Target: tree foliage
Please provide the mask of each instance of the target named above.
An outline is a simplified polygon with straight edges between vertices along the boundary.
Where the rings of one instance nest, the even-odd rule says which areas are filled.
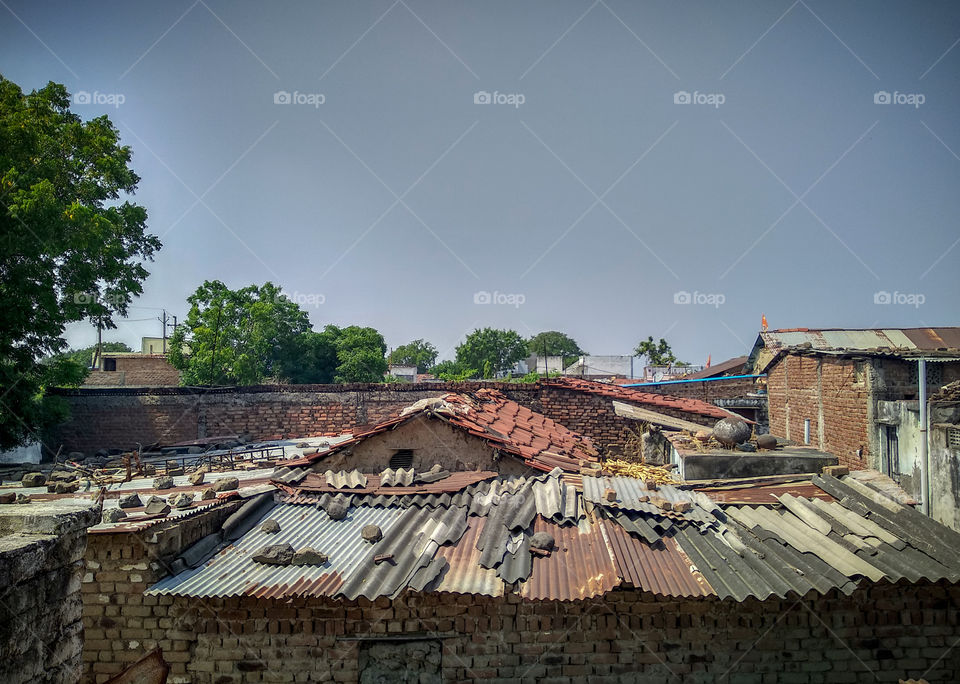
[[[668,366],[681,364],[673,353],[669,344],[664,338],[660,338],[658,342],[655,342],[651,335],[647,340],[642,340],[637,346],[634,351],[636,356],[646,357],[651,365],[656,366]]]
[[[540,357],[547,356],[561,356],[564,361],[564,366],[568,365],[567,361],[587,353],[580,348],[576,341],[564,333],[557,331],[545,331],[531,337],[527,344],[529,353]]]
[[[388,358],[389,363],[395,365],[416,365],[418,373],[427,373],[437,363],[438,351],[432,344],[422,339],[417,339],[407,344],[399,346],[391,352]]]
[[[387,348],[383,336],[371,327],[348,326],[339,330],[336,344],[338,365],[334,381],[340,383],[363,382],[383,382],[387,367],[385,355]]]
[[[142,283],[148,274],[143,265],[162,245],[157,237],[147,233],[145,208],[121,199],[135,191],[139,178],[130,167],[131,149],[120,144],[119,132],[105,115],[85,122],[70,110],[69,95],[63,85],[52,83],[25,95],[18,85],[0,76],[0,395],[4,406],[0,413],[0,449],[20,445],[65,415],[63,403],[43,393],[46,386],[78,384],[83,376],[72,362],[61,359],[44,364],[40,360],[64,350],[63,334],[66,324],[87,319],[113,329],[115,317],[124,317],[133,298],[142,293]]]
[[[270,379],[281,379],[293,363],[292,358],[297,351],[298,337],[310,330],[309,317],[296,304],[284,296],[279,288],[269,282],[261,286],[252,285],[233,291],[217,280],[204,282],[188,299],[190,310],[183,325],[178,327],[171,338],[169,359],[173,366],[182,371],[182,382],[187,385],[248,385],[261,383]]]
[[[446,360],[438,363],[430,370],[439,379],[451,382],[461,382],[476,376],[479,372],[478,369],[468,367],[454,360]]]
[[[89,346],[77,349],[71,349],[54,355],[47,360],[48,363],[52,361],[61,359],[70,361],[78,364],[85,370],[90,368],[97,345],[95,344]],[[126,343],[120,342],[104,342],[102,345],[102,352],[106,353],[113,352],[124,352],[128,353],[133,351]]]
[[[484,378],[496,377],[510,370],[516,363],[527,356],[527,343],[516,331],[487,328],[475,330],[467,336],[464,342],[456,348],[456,361],[464,368],[479,369]]]

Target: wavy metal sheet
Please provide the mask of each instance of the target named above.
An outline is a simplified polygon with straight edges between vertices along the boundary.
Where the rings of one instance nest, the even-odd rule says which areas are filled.
[[[264,533],[256,526],[233,545],[223,550],[202,566],[162,580],[148,590],[147,594],[167,594],[201,597],[223,597],[249,595],[273,598],[304,595],[333,596],[359,566],[359,561],[371,552],[371,544],[363,540],[360,533],[364,525],[377,524],[386,535],[403,516],[404,510],[396,509],[351,508],[345,520],[333,521],[323,511],[303,506],[279,505],[261,515],[260,521],[273,517],[281,526],[280,532],[273,534]],[[263,545],[289,542],[295,549],[309,546],[329,555],[329,563],[323,567],[301,566],[271,566],[253,562],[250,557]]]
[[[480,552],[477,548],[477,541],[482,534],[486,522],[484,518],[472,517],[468,519],[467,529],[457,544],[441,546],[436,554],[447,561],[447,568],[434,588],[435,591],[462,594],[478,594],[497,597],[504,594],[504,582],[499,578],[496,570],[480,567]]]
[[[367,477],[355,469],[351,471],[341,471],[335,472],[331,470],[327,470],[324,475],[325,482],[328,486],[332,486],[338,489],[349,489],[366,487],[367,483]]]
[[[707,497],[695,491],[681,489],[668,485],[662,485],[656,490],[648,490],[641,479],[626,477],[597,477],[583,476],[583,496],[585,500],[600,506],[630,510],[653,516],[670,518],[674,520],[694,522],[700,525],[714,525],[718,523],[715,513],[722,514],[719,507]],[[643,498],[654,500],[661,499],[673,503],[686,502],[691,504],[691,509],[682,513],[664,510]],[[605,493],[609,489],[615,490],[617,497],[614,502],[606,501]]]
[[[585,520],[578,526],[560,526],[539,517],[534,521],[534,532],[547,532],[555,538],[555,549],[547,557],[533,556],[531,575],[520,587],[521,596],[528,599],[579,600],[603,594],[615,588],[620,582],[612,554],[598,526]]]
[[[413,484],[415,472],[413,468],[405,469],[399,468],[395,470],[390,467],[380,473],[380,486],[409,486]]]
[[[610,520],[599,520],[598,524],[600,531],[605,536],[614,559],[618,574],[625,582],[635,587],[656,594],[679,597],[706,596],[716,593],[704,577],[693,565],[674,540],[666,537],[650,544],[633,537],[620,525]]]

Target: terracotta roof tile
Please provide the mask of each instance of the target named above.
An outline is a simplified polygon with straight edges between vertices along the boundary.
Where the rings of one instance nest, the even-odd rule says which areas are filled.
[[[570,377],[540,380],[543,386],[550,386],[588,393],[629,403],[644,405],[656,408],[665,408],[719,419],[729,417],[731,413],[717,406],[701,400],[657,394],[614,384],[591,381]]]
[[[484,439],[499,450],[522,458],[526,464],[541,471],[548,472],[557,466],[568,472],[578,472],[583,461],[598,462],[598,452],[590,439],[507,398],[499,390],[485,388],[472,393],[449,393],[434,401],[440,405],[425,404],[403,415],[385,420],[324,452],[309,455],[287,464],[291,466],[307,465],[377,434],[381,434],[410,419],[425,415],[444,421],[452,426]]]

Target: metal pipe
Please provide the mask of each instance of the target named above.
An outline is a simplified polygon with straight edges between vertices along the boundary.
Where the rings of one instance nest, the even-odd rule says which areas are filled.
[[[921,481],[921,509],[924,514],[930,515],[929,496],[929,483],[927,429],[927,394],[926,371],[926,359],[918,359],[918,366],[919,421],[920,425],[920,459]]]
[[[810,445],[810,433],[811,423],[810,419],[804,419],[804,444]]]

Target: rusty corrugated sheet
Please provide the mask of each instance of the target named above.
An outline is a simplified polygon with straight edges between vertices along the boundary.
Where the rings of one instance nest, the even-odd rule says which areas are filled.
[[[692,568],[692,564],[672,538],[664,537],[653,545],[633,537],[616,522],[603,519],[595,523],[607,539],[619,575],[627,584],[656,594],[679,597],[706,596],[716,593],[700,572]]]
[[[597,525],[585,521],[579,526],[557,526],[537,516],[534,525],[534,532],[547,532],[555,538],[555,550],[547,557],[534,556],[529,579],[521,584],[520,593],[524,598],[546,600],[575,600],[593,597],[608,592],[621,583],[610,551]]]
[[[921,352],[960,352],[960,326],[939,328],[867,329],[799,329],[766,331],[759,333],[766,347],[774,351],[807,343],[814,350],[839,352],[844,351],[867,351],[908,352],[916,355]]]
[[[713,501],[724,504],[754,505],[763,504],[774,505],[778,504],[777,496],[788,494],[799,497],[821,499],[825,501],[834,501],[833,497],[809,481],[798,482],[768,485],[746,485],[739,487],[711,487],[699,488],[695,490],[705,494]]]
[[[480,594],[490,596],[502,596],[504,592],[504,582],[498,577],[496,569],[480,567],[479,561],[482,552],[477,549],[477,542],[483,531],[486,518],[473,517],[468,519],[468,526],[460,540],[452,545],[443,546],[438,549],[437,555],[445,559],[449,566],[439,583],[435,586],[435,591],[463,594]]]

